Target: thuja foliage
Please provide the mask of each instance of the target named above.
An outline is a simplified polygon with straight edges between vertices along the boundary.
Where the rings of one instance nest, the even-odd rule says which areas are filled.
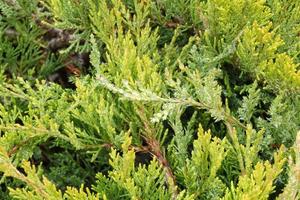
[[[148,0],[0,0],[0,153],[1,199],[68,199],[72,200],[93,199],[238,199],[299,199],[300,191],[300,72],[299,68],[300,38],[300,0],[162,0],[158,1]]]

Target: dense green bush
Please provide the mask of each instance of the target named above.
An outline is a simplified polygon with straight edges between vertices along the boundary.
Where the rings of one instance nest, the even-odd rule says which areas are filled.
[[[72,200],[93,199],[250,199],[300,199],[300,0],[294,0],[75,0],[0,0],[0,160],[1,184],[0,199],[68,199]]]

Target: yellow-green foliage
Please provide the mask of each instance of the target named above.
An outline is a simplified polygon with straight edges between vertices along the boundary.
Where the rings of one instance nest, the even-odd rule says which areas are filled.
[[[193,149],[191,158],[186,160],[186,165],[181,169],[184,177],[184,181],[187,186],[187,190],[190,194],[194,194],[198,198],[204,198],[209,199],[211,198],[216,199],[224,190],[225,186],[220,180],[217,176],[217,172],[221,166],[221,164],[226,155],[225,144],[225,140],[222,141],[218,138],[211,138],[211,134],[210,131],[204,132],[203,128],[199,126],[198,133],[198,138],[193,143]]]
[[[293,59],[285,53],[279,53],[278,48],[284,44],[283,40],[275,32],[270,30],[273,24],[269,24],[265,27],[261,27],[255,22],[251,28],[247,28],[245,29],[240,43],[237,48],[237,54],[240,60],[243,69],[246,71],[251,73],[259,79],[265,80],[270,86],[276,90],[284,89],[289,90],[293,92],[299,92],[300,86],[300,72],[297,68],[297,65]]]
[[[187,200],[198,199],[299,199],[299,156],[300,98],[299,44],[300,4],[298,0],[162,0],[158,1],[146,0],[1,0],[0,5],[0,160],[1,183],[0,199],[74,200],[119,199]],[[64,44],[55,50],[49,47],[59,43]],[[82,62],[84,55],[89,56]]]
[[[277,199],[284,200],[289,199],[294,200],[299,199],[300,195],[299,190],[300,192],[300,132],[298,132],[295,144],[293,150],[292,148],[294,154],[294,158],[292,157],[289,158],[289,162],[291,167],[289,173],[290,173],[290,177],[286,186],[282,194],[281,193]]]
[[[225,195],[223,199],[268,199],[269,195],[274,188],[272,185],[275,178],[277,176],[280,174],[282,167],[285,161],[283,158],[283,154],[282,149],[279,153],[274,156],[274,165],[267,161],[263,163],[261,162],[257,163],[254,168],[252,172],[239,177],[239,180],[236,188],[232,185],[230,189],[227,190]]]
[[[235,0],[231,1],[221,0],[212,0],[207,2],[207,3],[204,7],[207,16],[208,26],[208,30],[211,31],[212,35],[216,37],[222,38],[226,42],[230,42],[242,29],[256,21],[261,25],[265,25],[271,17],[272,15],[270,8],[266,6],[266,0]]]

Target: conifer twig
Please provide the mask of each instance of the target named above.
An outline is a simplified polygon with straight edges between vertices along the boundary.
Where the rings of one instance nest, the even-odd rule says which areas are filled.
[[[240,148],[240,144],[239,143],[236,135],[236,131],[232,125],[231,123],[227,122],[226,121],[227,130],[228,128],[228,133],[232,142],[234,148],[237,153],[237,157],[239,164],[239,165],[241,169],[241,173],[242,175],[246,175],[246,171],[244,162],[242,153]]]
[[[210,106],[205,104],[201,102],[196,101],[190,98],[186,99],[167,98],[161,97],[153,93],[144,95],[140,93],[137,91],[128,91],[124,89],[118,87],[112,83],[105,77],[101,75],[100,75],[95,79],[99,80],[99,83],[106,88],[112,92],[121,95],[125,98],[135,101],[153,102],[157,102],[170,103],[179,104],[187,106],[193,106],[199,108],[199,109],[210,110],[211,108]],[[225,112],[224,113],[224,120],[225,122],[229,122],[231,124],[235,124],[243,128],[244,129],[248,128],[237,119],[231,115]]]
[[[149,152],[156,157],[156,158],[163,168],[165,170],[166,174],[167,181],[173,192],[172,199],[176,199],[178,192],[176,182],[176,177],[175,177],[167,159],[166,158],[160,146],[160,144],[158,140],[154,137],[155,135],[155,131],[151,124],[145,115],[145,114],[142,107],[139,107],[138,112],[141,118],[144,123],[144,129],[145,133],[143,136],[148,146]]]

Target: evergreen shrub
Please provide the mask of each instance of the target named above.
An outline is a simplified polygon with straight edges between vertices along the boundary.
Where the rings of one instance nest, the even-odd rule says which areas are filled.
[[[265,199],[296,200],[300,197],[300,0],[90,0],[0,0],[0,199],[41,200],[125,199],[182,200],[204,199],[247,200]]]

